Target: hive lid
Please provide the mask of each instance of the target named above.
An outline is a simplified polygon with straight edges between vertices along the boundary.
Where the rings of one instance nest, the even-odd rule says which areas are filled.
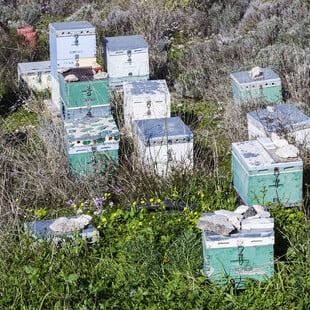
[[[26,74],[27,73],[47,72],[51,72],[51,68],[50,61],[38,61],[36,62],[28,62],[18,63],[18,67],[20,71],[20,73]]]
[[[97,143],[99,143],[98,139],[102,139],[101,143],[112,140],[113,141],[119,141],[119,131],[113,117],[96,117],[85,117],[80,119],[66,120],[64,122],[64,126],[66,139],[69,143],[78,141],[85,142],[85,145],[92,144],[92,140],[97,140]]]
[[[49,28],[58,31],[67,31],[65,32],[71,31],[86,30],[86,29],[91,30],[95,30],[95,28],[92,24],[87,21],[74,21],[72,22],[57,22],[49,24]],[[87,34],[86,31],[85,34]]]
[[[253,170],[262,171],[268,172],[267,169],[277,167],[285,166],[289,163],[294,163],[294,167],[297,166],[302,166],[302,162],[299,156],[292,158],[284,158],[277,156],[278,148],[272,146],[273,143],[270,138],[265,138],[265,139],[245,141],[241,142],[232,143],[232,148],[233,152],[244,164],[248,170]]]
[[[282,104],[273,106],[273,109],[268,109],[268,108],[256,111],[248,112],[248,118],[258,124],[261,124],[264,128],[265,131],[269,133],[274,132],[280,132],[281,130],[292,131],[310,128],[310,118],[303,113],[294,106],[290,104]]]
[[[104,43],[108,49],[108,50],[113,51],[128,50],[132,50],[142,48],[148,48],[148,44],[147,43],[141,35],[129,35],[127,36],[122,36],[106,37],[103,39]]]
[[[206,240],[213,241],[223,241],[232,239],[247,238],[259,238],[274,237],[274,230],[273,228],[270,228],[266,229],[260,229],[242,230],[242,229],[236,232],[232,233],[228,236],[217,234],[213,232],[209,232],[205,230],[201,233],[203,233]]]
[[[43,220],[31,222],[25,222],[24,224],[24,228],[29,231],[29,232],[32,236],[33,237],[37,239],[43,239],[66,235],[72,235],[72,232],[65,233],[63,232],[54,232],[49,226],[55,222],[54,218],[49,220]],[[96,228],[91,224],[89,224],[89,225],[79,232],[80,232],[80,236],[87,236],[91,237],[95,234],[99,234]],[[69,217],[69,219],[74,219],[77,217]]]
[[[169,91],[167,85],[166,80],[148,80],[144,81],[138,81],[124,82],[123,86],[124,94],[130,93],[132,95],[137,96],[141,95],[145,96],[150,95],[159,95],[164,93],[165,94],[169,93]]]
[[[251,72],[253,71],[243,71],[231,73],[230,76],[237,84],[244,86],[249,85],[262,84],[262,82],[272,83],[273,82],[277,85],[281,82],[280,77],[270,68],[260,68],[261,72],[261,78],[257,79],[251,77]]]
[[[137,120],[134,121],[134,127],[135,131],[144,144],[149,146],[156,144],[166,144],[183,143],[193,141],[193,134],[190,130],[179,117],[170,117],[168,118],[151,119]]]

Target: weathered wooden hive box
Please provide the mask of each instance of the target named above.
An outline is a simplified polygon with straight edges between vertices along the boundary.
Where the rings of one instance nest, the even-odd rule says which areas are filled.
[[[57,69],[65,67],[66,68],[90,66],[96,61],[96,31],[93,25],[86,21],[75,21],[73,22],[57,22],[49,24],[49,41],[50,51],[51,71],[53,76],[58,80]]]
[[[85,117],[81,119],[69,120],[64,120],[65,138],[67,146],[67,154],[70,166],[71,172],[78,176],[91,176],[97,173],[106,172],[109,168],[118,163],[119,140],[120,140],[119,132],[113,117],[104,118],[102,117]]]
[[[145,81],[141,81],[125,82],[123,86],[123,99],[124,103],[123,107],[124,119],[124,124],[126,128],[132,130],[133,121],[141,119],[160,118],[165,118],[170,117],[170,104],[171,106],[170,94],[165,80],[149,80]]]
[[[253,69],[249,71],[245,71],[235,72],[230,74],[232,91],[234,103],[237,105],[240,104],[253,101],[260,102],[266,102],[270,104],[280,104],[282,101],[282,86],[280,77],[270,68],[260,68],[260,73],[255,76],[251,73]]]
[[[174,169],[192,169],[194,164],[193,159],[193,134],[190,130],[179,117],[173,117],[169,118],[149,119],[134,121],[134,135],[136,142],[138,159],[146,169],[160,176],[166,176]]]
[[[50,61],[39,61],[35,62],[18,63],[18,82],[21,87],[25,86],[26,88],[35,92],[44,92],[51,91],[52,86],[51,75],[51,70]]]
[[[108,72],[110,79],[110,87],[122,87],[124,81],[145,80],[149,79],[149,51],[148,44],[141,35],[130,35],[128,36],[123,36],[107,37],[103,38],[104,54],[104,69]]]
[[[92,69],[92,67],[85,67],[83,68],[72,68],[62,73],[59,73],[59,82],[60,94],[61,108],[64,119],[71,119],[86,116],[84,115],[101,116],[107,117],[111,115],[110,101],[109,80],[106,73],[103,72],[95,74]]]
[[[310,145],[310,118],[294,106],[290,104],[282,104],[255,111],[249,112],[247,115],[249,139],[254,139],[258,137],[270,137],[273,132],[289,140],[293,139],[298,144]]]
[[[78,231],[70,232],[57,232],[53,231],[50,227],[55,221],[55,219],[50,219],[48,220],[42,220],[31,222],[25,222],[24,227],[27,233],[33,238],[39,240],[48,239],[58,242],[64,241],[64,237],[71,238],[79,237],[84,239],[92,243],[99,241],[99,233],[98,229],[91,224],[88,225],[84,228]],[[70,220],[77,217],[69,217]]]
[[[245,288],[246,279],[252,279],[265,282],[268,278],[272,278],[274,274],[274,229],[265,230],[259,229],[252,230],[244,230],[225,236],[203,230],[202,234],[203,252],[203,256],[204,260],[203,267],[205,275],[219,286],[226,285],[232,281],[236,288]]]
[[[293,158],[284,158],[277,155],[278,149],[270,138],[260,138],[262,139],[240,142],[232,143],[232,164],[233,184],[235,189],[245,204],[250,206],[256,204],[266,205],[266,203],[281,203],[284,207],[296,206],[302,202],[303,163],[301,159],[297,156]]]

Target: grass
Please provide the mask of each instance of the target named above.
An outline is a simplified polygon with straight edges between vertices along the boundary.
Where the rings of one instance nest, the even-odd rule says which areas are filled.
[[[229,138],[218,140],[222,133],[218,126],[224,126],[228,112],[221,105],[200,103],[179,105],[173,102],[173,113],[182,117],[196,134],[200,142],[196,147],[196,154],[207,154],[207,160],[196,156],[196,170],[192,173],[175,173],[170,179],[160,180],[135,167],[134,163],[123,162],[108,184],[105,176],[98,175],[90,182],[73,178],[68,172],[61,136],[61,131],[47,120],[38,112],[30,117],[36,125],[27,132],[26,143],[2,143],[2,166],[11,168],[1,177],[2,205],[2,212],[0,264],[0,306],[7,309],[210,309],[216,308],[225,309],[306,309],[309,305],[309,277],[306,271],[309,260],[309,225],[302,210],[275,208],[271,210],[276,224],[275,277],[265,282],[248,281],[244,290],[236,290],[233,286],[219,287],[209,281],[202,273],[203,261],[201,232],[196,226],[198,218],[204,213],[219,209],[233,210],[236,206],[237,196],[230,182]],[[69,240],[58,247],[49,241],[38,242],[25,234],[22,227],[23,222],[77,214],[78,210],[93,216],[93,222],[100,232],[100,238],[97,244],[90,245],[84,240],[78,238],[74,244]],[[14,115],[19,117],[24,113],[21,109]],[[168,209],[166,199],[174,206]],[[11,123],[12,114],[5,121]],[[150,210],[149,205],[158,206]]]

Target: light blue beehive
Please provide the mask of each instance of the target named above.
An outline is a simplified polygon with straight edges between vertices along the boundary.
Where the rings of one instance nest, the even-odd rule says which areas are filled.
[[[263,281],[273,277],[274,273],[274,229],[255,229],[251,230],[241,230],[237,233],[233,233],[228,236],[223,236],[212,232],[202,231],[203,255],[204,261],[203,265],[204,273],[210,280],[220,286],[226,285],[232,281],[236,288],[244,288],[246,279],[251,279]]]
[[[160,176],[165,176],[175,169],[184,169],[191,170],[194,164],[193,157],[193,134],[190,130],[179,117],[171,117],[167,118],[152,119],[136,120],[134,122],[134,134],[136,142],[138,158],[144,168]]]
[[[57,22],[49,24],[49,42],[50,50],[51,72],[54,77],[58,80],[57,69],[65,67],[65,68],[69,68],[91,66],[96,60],[96,34],[95,27],[87,21],[76,21],[72,22]]]
[[[149,77],[149,51],[148,44],[141,35],[131,35],[127,36],[123,36],[107,37],[103,38],[104,53],[103,54],[105,71],[108,72],[110,79],[110,86],[113,88],[121,88],[124,81],[147,80]]]
[[[36,92],[44,92],[51,91],[52,86],[51,77],[51,70],[50,61],[39,61],[35,62],[29,62],[19,63],[17,68],[18,72],[18,81],[20,86],[25,86],[29,89]]]
[[[293,158],[283,158],[277,155],[278,149],[270,138],[260,138],[262,139],[232,143],[232,164],[233,184],[236,191],[245,204],[250,206],[256,204],[266,205],[268,203],[280,203],[286,207],[295,206],[302,203],[303,167],[303,161],[297,156]]]
[[[255,111],[249,112],[247,115],[249,139],[254,139],[258,137],[270,137],[273,132],[289,140],[292,139],[298,144],[310,145],[310,118],[294,106],[290,104],[282,104]]]
[[[270,104],[280,104],[282,101],[282,86],[280,77],[270,68],[259,68],[261,73],[254,77],[251,73],[251,71],[245,71],[235,72],[230,74],[232,91],[234,103],[237,105],[253,101],[260,103],[266,102]]]
[[[119,132],[113,117],[104,118],[102,117],[85,117],[81,119],[67,120],[64,121],[65,139],[67,146],[67,155],[71,172],[77,176],[93,176],[98,173],[111,173],[113,172],[107,169],[113,169],[113,166],[118,164],[119,139],[120,140]]]

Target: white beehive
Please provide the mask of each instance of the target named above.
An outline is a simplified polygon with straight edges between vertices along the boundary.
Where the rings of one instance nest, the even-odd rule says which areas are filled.
[[[124,103],[123,107],[124,119],[124,124],[126,128],[132,131],[133,120],[143,119],[160,118],[165,118],[170,117],[170,94],[165,80],[148,80],[146,81],[141,81],[125,82],[123,86],[123,97]]]
[[[90,66],[96,61],[96,34],[95,27],[87,21],[78,21],[74,22],[58,22],[49,24],[49,37],[50,51],[51,71],[53,76],[58,80],[57,71],[58,68],[68,68]]]
[[[303,113],[291,104],[282,104],[280,105],[272,106],[262,110],[249,112],[247,115],[249,139],[254,139],[258,137],[270,137],[273,132],[289,140],[292,139],[298,144],[310,145],[310,118]]]
[[[190,130],[179,117],[169,117],[171,118],[147,119],[134,121],[134,130],[137,149],[137,156],[143,167],[152,172],[160,176],[165,176],[175,169],[193,169],[193,134]]]
[[[146,80],[149,78],[149,53],[148,44],[141,35],[131,35],[127,36],[104,37],[103,41],[104,49],[104,61],[105,69],[108,73],[110,78],[110,86],[115,87],[121,87],[125,81]]]
[[[25,86],[29,89],[36,92],[43,92],[50,91],[52,86],[51,83],[51,70],[50,61],[40,61],[36,62],[32,62],[18,63],[18,81],[20,86]]]

